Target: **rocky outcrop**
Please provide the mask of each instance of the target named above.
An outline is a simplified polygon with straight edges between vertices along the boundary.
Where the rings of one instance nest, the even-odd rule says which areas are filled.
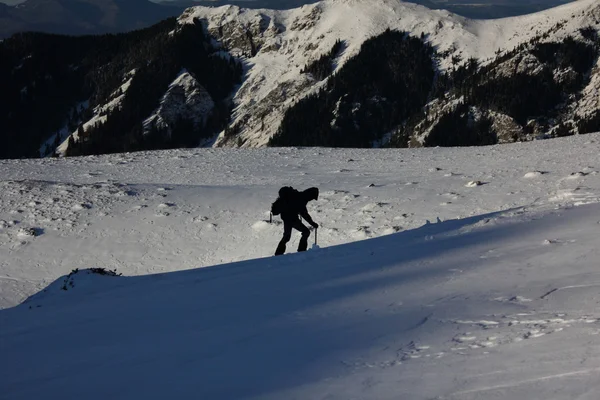
[[[182,71],[178,78],[172,83],[163,98],[159,107],[144,123],[144,128],[147,133],[153,127],[170,135],[171,131],[176,124],[183,120],[192,122],[193,127],[196,129],[204,127],[209,116],[215,105],[211,97],[204,87],[187,71]]]

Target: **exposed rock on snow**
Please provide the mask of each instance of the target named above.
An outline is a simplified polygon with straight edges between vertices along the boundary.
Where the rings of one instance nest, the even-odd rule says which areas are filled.
[[[534,76],[539,74],[544,70],[544,66],[531,52],[517,53],[515,56],[504,62],[495,68],[490,73],[490,75],[496,77],[504,77],[509,78],[516,74],[524,74]]]
[[[263,231],[267,229],[271,226],[268,222],[264,221],[257,221],[252,225],[252,229],[256,231]]]
[[[574,107],[575,115],[581,117],[587,117],[600,110],[600,58],[599,58],[593,70],[588,84],[582,92],[582,96]]]
[[[523,128],[511,117],[505,114],[504,114],[490,110],[487,110],[487,116],[492,120],[492,129],[496,134],[498,139],[498,143],[508,143],[517,141],[525,136]]]
[[[174,126],[181,120],[192,121],[194,129],[204,127],[209,116],[215,105],[210,95],[202,85],[188,72],[184,70],[180,74],[171,84],[162,99],[159,107],[144,123],[144,128],[146,133],[153,127],[164,130],[170,135]]]
[[[17,236],[23,238],[27,238],[39,236],[42,232],[38,229],[34,228],[24,228],[20,228],[17,234]]]

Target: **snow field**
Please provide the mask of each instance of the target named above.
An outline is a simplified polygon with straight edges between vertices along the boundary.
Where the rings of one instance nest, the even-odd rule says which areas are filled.
[[[324,247],[410,230],[427,224],[509,209],[514,213],[598,202],[600,182],[597,154],[599,146],[596,134],[557,140],[478,148],[403,150],[268,149],[246,150],[206,149],[169,151],[76,158],[0,162],[1,180],[0,211],[0,307],[13,306],[52,281],[76,268],[101,267],[133,275],[188,269],[272,255],[282,232],[281,220],[275,216],[273,225],[268,223],[270,206],[280,186],[289,185],[302,189],[317,185],[321,191],[319,201],[308,204],[310,213],[320,225],[319,244]],[[295,250],[299,236],[294,234],[288,250]]]
[[[0,398],[208,398],[212,399],[353,398],[378,399],[593,399],[600,388],[600,353],[599,273],[600,188],[597,134],[544,141],[476,148],[381,150],[299,149],[195,149],[91,157],[0,162],[0,293],[3,308],[0,312]],[[268,224],[268,208],[282,185],[321,188],[320,200],[309,204],[309,210],[320,225],[319,250],[270,258],[283,230],[278,218]]]

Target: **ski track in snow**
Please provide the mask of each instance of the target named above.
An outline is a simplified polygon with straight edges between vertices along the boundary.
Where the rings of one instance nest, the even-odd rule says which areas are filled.
[[[599,295],[600,166],[598,134],[477,148],[389,149],[192,149],[60,159],[0,161],[0,307],[0,340],[2,344],[0,398],[25,399],[59,395],[68,398],[149,398],[173,395],[215,399],[350,398],[381,399],[592,399],[598,393],[600,320]],[[270,259],[283,231],[279,218],[268,224],[268,208],[282,185],[320,188],[319,201],[309,203],[309,212],[319,224],[319,250]],[[73,269],[105,268],[125,274],[122,278],[101,277],[81,272],[65,279]],[[158,385],[165,378],[176,384],[176,394]],[[293,252],[300,236],[295,232],[287,251]],[[82,384],[66,384],[76,370]],[[106,380],[94,379],[101,369]],[[200,268],[244,260],[236,264]]]

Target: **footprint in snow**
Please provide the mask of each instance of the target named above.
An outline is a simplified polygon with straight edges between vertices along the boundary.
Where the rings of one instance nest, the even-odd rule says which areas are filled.
[[[262,221],[260,221],[255,222],[252,226],[252,228],[254,231],[258,231],[258,232],[267,230],[272,225],[268,223],[270,222],[260,220]]]
[[[524,176],[524,178],[528,179],[532,179],[537,178],[545,174],[545,172],[539,171],[530,171],[532,172],[527,172]]]
[[[589,174],[579,171],[581,172],[575,172],[570,174],[566,179],[571,179],[569,180],[582,178]]]
[[[476,180],[477,181],[470,181],[464,185],[466,186],[464,187],[471,187],[469,188],[481,186],[485,184],[484,182]]]
[[[526,339],[537,338],[545,335],[545,333],[540,331],[541,330],[535,330],[535,329],[527,332],[523,335],[523,339]]]
[[[92,207],[88,204],[82,203],[77,203],[79,204],[74,204],[71,208],[71,210],[76,211],[81,211],[86,209],[90,209]]]
[[[141,209],[147,208],[147,205],[139,205],[132,207],[130,211],[129,209],[129,212],[133,212],[143,210]]]
[[[438,194],[441,196],[447,197],[454,200],[458,199],[461,195],[455,192],[445,192],[447,193]]]
[[[382,232],[383,235],[388,235],[393,234],[399,232],[403,229],[401,226],[392,226],[390,227],[385,227]]]
[[[376,203],[371,203],[367,204],[361,208],[361,211],[365,212],[369,212],[374,210],[375,209],[380,208],[384,206],[388,205],[388,203],[378,202]]]
[[[350,231],[350,233],[354,238],[359,239],[365,239],[371,237],[371,234],[370,227],[366,226],[360,226],[354,230]]]
[[[212,223],[209,223],[204,226],[205,230],[212,231],[216,231],[217,229],[217,225]]]

